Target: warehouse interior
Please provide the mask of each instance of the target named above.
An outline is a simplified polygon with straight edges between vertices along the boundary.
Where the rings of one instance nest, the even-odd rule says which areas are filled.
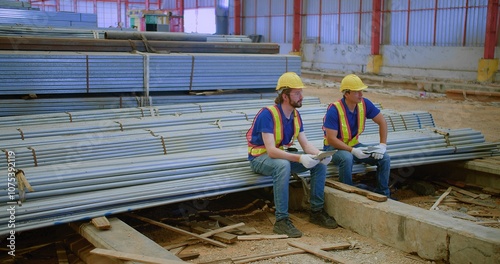
[[[0,197],[0,263],[316,263],[500,263],[500,145],[499,126],[500,88],[498,84],[499,0],[312,0],[7,0],[0,0],[0,149],[3,154],[0,165],[4,181]],[[342,97],[338,86],[345,75],[355,73],[369,86],[364,96],[373,101],[388,123],[388,152],[391,156],[391,188],[393,199],[338,182],[338,167],[328,164],[324,209],[335,218],[341,228],[325,230],[308,222],[309,173],[290,176],[290,208],[293,222],[305,231],[301,239],[274,235],[273,177],[254,173],[249,167],[246,133],[261,108],[275,104],[277,79],[285,72],[297,72],[307,86],[300,110],[309,141],[319,147],[323,145],[323,121],[328,104]],[[376,167],[361,163],[353,165],[353,174],[358,182],[372,184]],[[359,140],[373,146],[379,141],[376,123],[369,119]]]

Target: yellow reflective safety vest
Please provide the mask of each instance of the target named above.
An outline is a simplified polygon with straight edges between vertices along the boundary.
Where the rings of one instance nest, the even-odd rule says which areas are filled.
[[[284,149],[284,147],[290,147],[293,143],[298,137],[300,131],[301,123],[298,112],[295,108],[293,115],[294,121],[294,133],[292,138],[290,142],[286,144],[282,144],[284,131],[282,124],[283,124],[281,115],[280,110],[277,105],[273,105],[275,106],[266,107],[271,113],[273,118],[274,126],[274,133],[275,145],[277,148]],[[265,108],[264,108],[259,111],[255,117],[251,127],[247,132],[246,136],[248,144],[248,151],[249,155],[256,157],[261,155],[267,152],[265,145],[256,145],[251,142],[254,125],[256,120],[259,115]]]
[[[357,106],[358,110],[357,121],[358,119],[358,130],[356,136],[352,138],[351,128],[349,124],[347,116],[347,112],[344,105],[341,100],[333,103],[328,106],[328,109],[333,106],[335,106],[338,112],[340,125],[339,130],[340,138],[343,142],[349,146],[354,146],[359,143],[358,139],[360,135],[365,129],[366,113],[366,106],[363,99]],[[326,137],[326,133],[325,132],[324,141],[324,145],[327,146],[329,145]]]

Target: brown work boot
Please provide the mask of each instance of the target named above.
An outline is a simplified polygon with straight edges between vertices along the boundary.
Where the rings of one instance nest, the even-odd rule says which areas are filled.
[[[323,227],[333,229],[338,227],[338,225],[334,218],[330,216],[322,209],[318,211],[311,211],[310,216],[310,222],[318,225]]]
[[[276,222],[273,229],[274,233],[279,234],[285,234],[289,236],[287,237],[293,238],[297,238],[302,236],[302,232],[300,231],[294,226],[289,218],[286,218]]]

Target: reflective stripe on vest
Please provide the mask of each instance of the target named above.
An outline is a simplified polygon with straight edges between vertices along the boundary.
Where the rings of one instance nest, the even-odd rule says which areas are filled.
[[[271,113],[273,118],[274,126],[274,131],[275,145],[277,148],[284,149],[284,146],[288,147],[292,145],[295,139],[297,139],[300,131],[301,123],[298,114],[297,110],[294,110],[293,117],[294,115],[294,132],[293,136],[291,140],[288,144],[282,144],[284,131],[283,130],[282,121],[279,108],[276,104],[275,106],[267,107],[267,108]],[[259,111],[255,117],[251,127],[247,132],[246,136],[248,144],[248,153],[252,156],[256,157],[263,154],[267,152],[267,151],[264,145],[255,145],[251,143],[251,139],[253,131],[255,121],[264,108]]]
[[[361,133],[364,131],[366,118],[366,106],[364,103],[364,98],[357,106],[358,108],[358,113],[357,117],[358,121],[358,130],[356,135],[354,138],[352,137],[351,128],[348,121],[345,107],[341,100],[329,105],[328,108],[329,110],[332,105],[335,106],[338,112],[340,124],[339,132],[340,134],[340,138],[343,142],[349,146],[354,146],[359,143],[358,139]],[[324,141],[324,145],[327,146],[329,145],[325,133]]]

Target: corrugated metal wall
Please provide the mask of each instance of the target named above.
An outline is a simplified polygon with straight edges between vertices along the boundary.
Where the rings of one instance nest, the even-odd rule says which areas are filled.
[[[485,39],[486,16],[488,0],[383,0],[382,44],[401,46],[483,46]],[[370,44],[371,30],[371,13],[373,0],[304,0],[302,11],[302,37],[304,43],[339,44]],[[242,34],[249,35],[262,35],[262,42],[291,43],[293,34],[293,0],[243,0],[242,5]],[[124,15],[128,9],[135,8],[141,9],[146,7],[138,1],[122,1],[121,10],[122,14],[118,14],[118,8],[116,4],[112,5],[109,1],[78,1],[76,7],[73,0],[52,0],[43,2],[31,1],[33,6],[45,11],[52,11],[93,12],[96,8],[100,27],[103,20],[129,20]],[[234,0],[184,0],[184,9],[214,8],[218,1],[229,2],[229,34],[234,33]],[[150,9],[156,9],[159,5],[164,9],[176,9],[176,0],[161,0],[161,6],[157,0],[150,0]]]
[[[480,46],[484,45],[486,22],[487,0],[383,0],[382,37],[382,44],[401,46],[411,45],[416,46]],[[339,44],[370,44],[371,32],[371,13],[373,4],[373,0],[304,0],[302,11],[302,39],[304,43]],[[292,43],[293,21],[293,0],[244,0],[242,4],[242,34],[249,35],[258,34],[263,36],[263,41],[269,42],[286,43]],[[230,33],[234,31],[234,0],[230,0],[229,27]]]

